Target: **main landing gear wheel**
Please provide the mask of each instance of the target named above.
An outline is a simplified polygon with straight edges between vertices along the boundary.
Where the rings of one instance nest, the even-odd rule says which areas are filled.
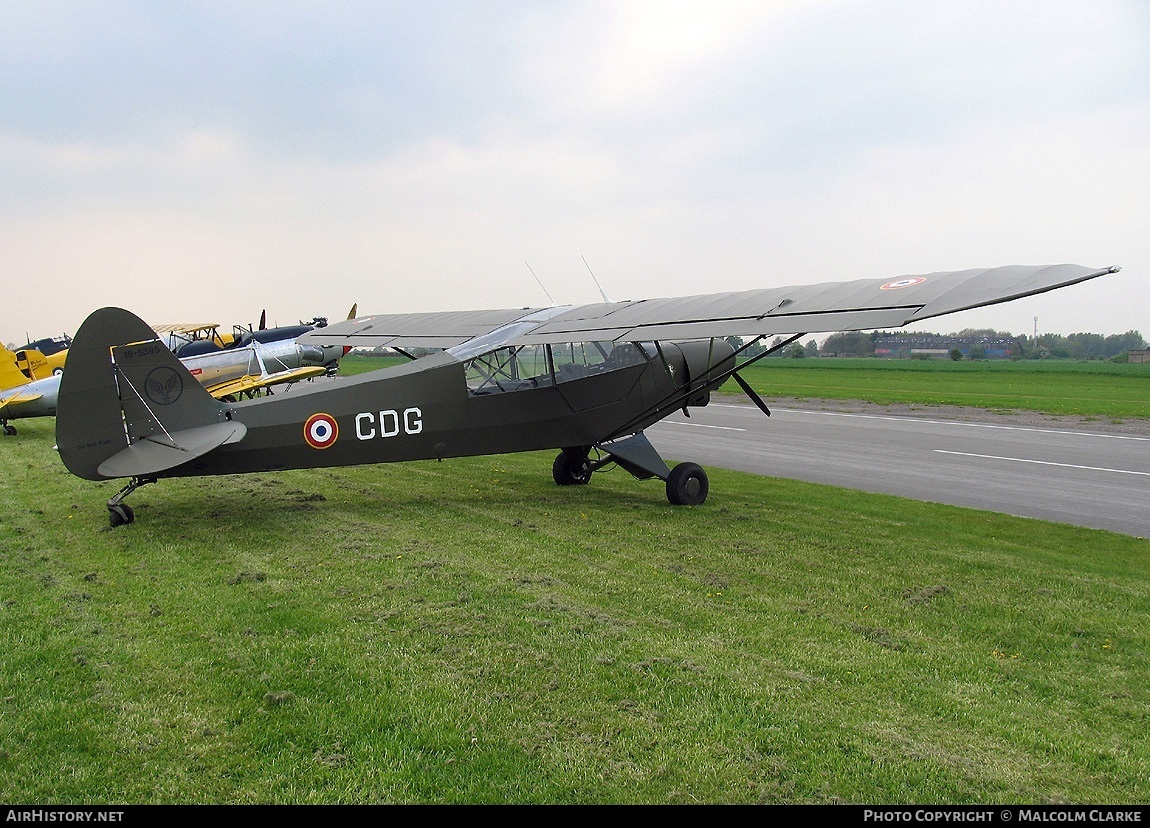
[[[555,459],[553,466],[553,478],[558,485],[584,485],[588,483],[591,477],[591,469],[588,454],[577,450],[573,451],[563,450]]]
[[[700,505],[706,500],[709,489],[709,482],[705,471],[695,463],[681,463],[672,469],[666,481],[666,491],[669,502],[674,505]]]
[[[13,436],[17,434],[17,431],[15,427],[7,423],[4,423],[3,428],[3,433],[8,436]]]

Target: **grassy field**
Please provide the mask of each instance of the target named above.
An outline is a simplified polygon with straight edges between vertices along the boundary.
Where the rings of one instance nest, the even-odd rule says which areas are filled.
[[[119,485],[74,479],[54,457],[52,420],[29,420],[0,444],[5,463],[0,516],[0,802],[29,804],[268,803],[930,803],[937,804],[1150,803],[1150,541],[1105,532],[711,469],[711,496],[701,508],[670,507],[658,481],[637,481],[622,471],[598,474],[588,487],[555,487],[550,453],[164,482],[135,493],[136,523],[110,530],[103,502]],[[794,370],[769,364],[771,386]]]
[[[1037,361],[991,361],[973,362],[860,359],[768,359],[749,367],[744,375],[758,392],[767,396],[833,399],[859,399],[883,404],[902,403],[961,405],[997,410],[1022,409],[1047,413],[1112,418],[1150,418],[1150,364],[1117,364],[1106,362]]]

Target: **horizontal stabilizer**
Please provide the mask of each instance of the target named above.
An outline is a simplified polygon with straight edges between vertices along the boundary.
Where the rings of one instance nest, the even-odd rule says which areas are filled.
[[[226,443],[239,441],[246,433],[246,426],[236,421],[226,421],[159,436],[150,436],[135,442],[99,464],[96,472],[107,478],[148,476],[181,464],[204,454]]]

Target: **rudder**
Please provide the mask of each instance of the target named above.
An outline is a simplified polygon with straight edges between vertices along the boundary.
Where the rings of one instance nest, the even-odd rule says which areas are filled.
[[[0,391],[24,385],[31,381],[19,368],[16,353],[0,345]]]
[[[61,379],[56,418],[56,444],[64,465],[75,475],[92,480],[152,474],[187,461],[227,441],[242,438],[245,427],[229,421],[225,407],[215,400],[198,382],[144,321],[122,308],[103,308],[92,313],[78,330],[69,349],[68,366]]]

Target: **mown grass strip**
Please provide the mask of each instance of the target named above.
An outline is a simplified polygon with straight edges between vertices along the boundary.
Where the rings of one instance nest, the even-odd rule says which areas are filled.
[[[72,478],[54,457],[51,420],[41,420],[0,443],[6,462],[0,530],[0,800],[16,803],[575,803],[1144,803],[1150,801],[1146,656],[1150,649],[1150,541],[1098,531],[712,469],[711,498],[701,508],[670,507],[658,485],[618,472],[597,474],[588,487],[555,487],[549,453],[163,482],[136,493],[137,523],[110,531],[103,502],[117,487]]]

